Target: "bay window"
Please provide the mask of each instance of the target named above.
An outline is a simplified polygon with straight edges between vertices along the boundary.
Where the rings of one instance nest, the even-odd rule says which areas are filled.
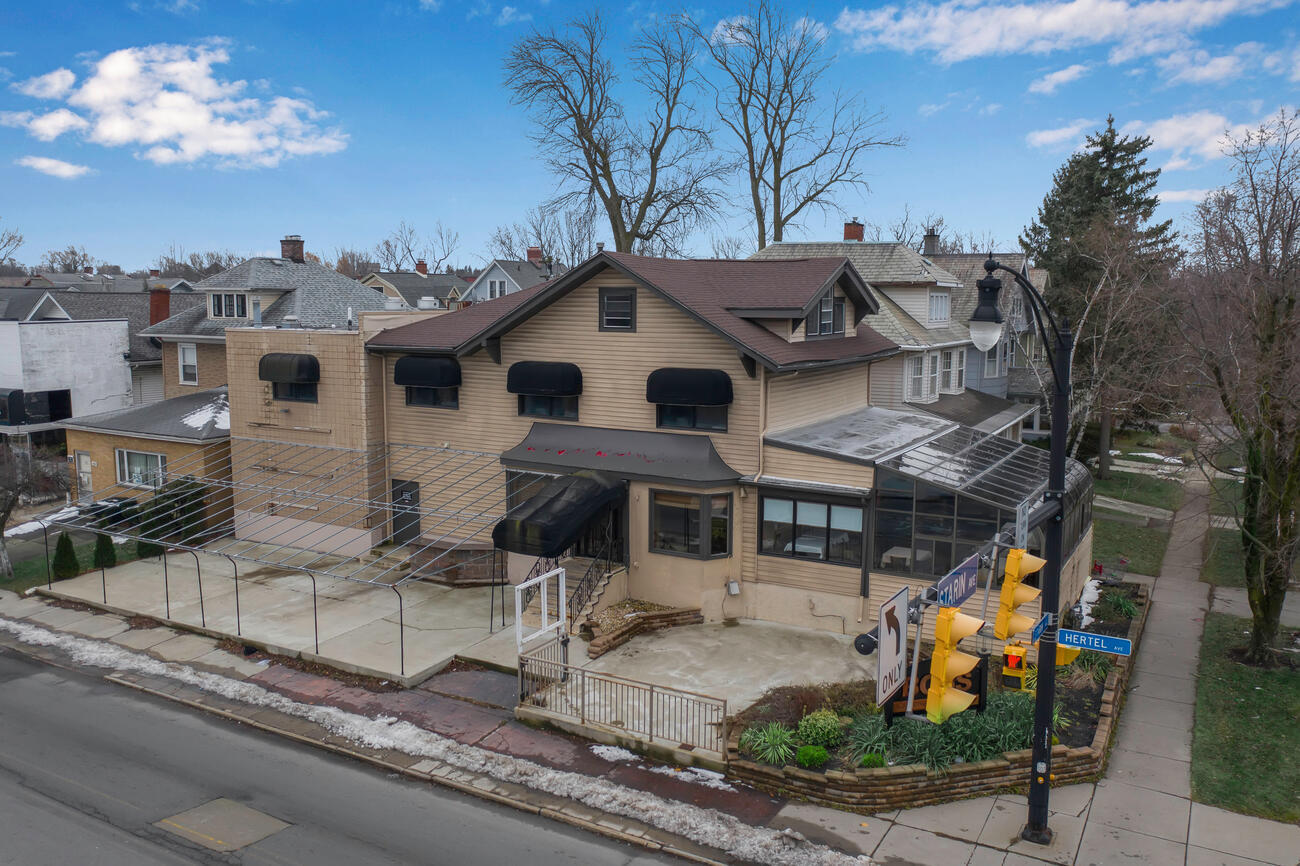
[[[731,494],[694,494],[672,491],[652,490],[650,508],[650,551],[703,558],[729,556],[730,550]]]

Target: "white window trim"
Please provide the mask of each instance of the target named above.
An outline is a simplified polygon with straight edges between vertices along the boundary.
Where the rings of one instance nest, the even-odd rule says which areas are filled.
[[[163,453],[139,451],[132,449],[116,448],[115,453],[115,472],[118,483],[124,486],[140,489],[152,490],[161,487],[166,478],[166,470],[167,456]],[[159,479],[157,484],[145,484],[137,483],[123,477],[124,456],[128,454],[135,454],[158,458],[158,468]]]
[[[209,294],[208,305],[209,318],[234,319],[248,319],[248,294],[244,292],[213,292]],[[223,312],[221,315],[212,312],[213,308],[212,300],[216,298],[224,298],[228,296],[232,298],[236,313],[235,315],[225,315],[224,299],[221,304]],[[244,314],[238,315],[239,298],[243,298]]]
[[[936,351],[928,353],[928,374],[926,382],[926,395],[928,399],[933,399],[937,398],[939,394],[940,369],[940,353]]]
[[[948,291],[939,291],[933,290],[928,293],[928,322],[932,325],[940,325],[949,323],[951,314],[950,301],[950,295]],[[943,305],[942,316],[935,316],[935,303],[938,298],[943,298]]]
[[[954,393],[962,393],[965,389],[966,356],[967,352],[965,348],[959,348],[956,352],[956,363]]]
[[[925,356],[919,352],[907,357],[904,386],[905,400],[914,402],[922,400],[925,384]],[[919,375],[914,371],[917,364],[921,365]],[[919,379],[919,388],[916,386]]]
[[[998,367],[1000,348],[1000,343],[984,353],[984,378],[997,378],[998,374]]]
[[[187,385],[197,385],[198,381],[197,344],[191,343],[179,343],[177,346],[178,380],[180,384]],[[193,352],[194,362],[192,366],[194,367],[194,378],[188,381],[185,376],[185,367],[184,354],[187,349]]]

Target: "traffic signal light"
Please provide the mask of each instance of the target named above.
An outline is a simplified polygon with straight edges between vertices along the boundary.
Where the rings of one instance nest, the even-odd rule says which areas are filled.
[[[957,651],[956,644],[962,639],[978,632],[985,625],[982,620],[963,614],[956,608],[940,607],[935,627],[935,648],[931,659],[930,678],[926,711],[929,720],[937,724],[966,709],[976,700],[976,695],[956,689],[952,683],[955,679],[968,673],[980,662],[977,656]]]
[[[1017,608],[1037,598],[1042,591],[1022,584],[1025,578],[1046,566],[1046,560],[1028,553],[1023,549],[1016,548],[1008,551],[1006,561],[994,633],[997,638],[1005,640],[1012,635],[1031,630],[1036,622],[1033,618],[1016,612]]]
[[[1006,687],[1024,691],[1024,684],[1026,676],[1026,647],[1018,641],[1005,645],[1003,655],[1002,683]]]
[[[1071,665],[1081,652],[1081,649],[1076,647],[1067,647],[1057,644],[1056,649],[1056,664],[1058,667]]]

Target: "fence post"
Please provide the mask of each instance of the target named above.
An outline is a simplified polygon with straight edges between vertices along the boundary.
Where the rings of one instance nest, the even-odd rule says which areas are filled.
[[[655,685],[650,683],[649,696],[649,718],[647,728],[647,735],[653,743],[655,736],[655,727],[654,723],[655,717]]]

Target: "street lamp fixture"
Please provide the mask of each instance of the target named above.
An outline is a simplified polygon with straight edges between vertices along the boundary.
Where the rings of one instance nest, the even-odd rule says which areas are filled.
[[[975,347],[985,352],[997,345],[1004,323],[997,304],[1003,281],[994,275],[998,270],[1009,274],[1021,289],[1046,352],[1053,379],[1049,475],[1044,501],[1056,507],[1044,530],[1044,553],[1047,563],[1042,572],[1042,611],[1049,615],[1049,622],[1038,643],[1039,673],[1036,690],[1027,822],[1021,833],[1022,839],[1039,844],[1049,844],[1053,833],[1048,826],[1053,736],[1052,720],[1055,697],[1055,664],[1060,602],[1060,575],[1062,566],[1066,444],[1069,419],[1072,337],[1068,324],[1060,328],[1040,293],[1020,272],[996,262],[991,253],[984,265],[986,276],[978,281],[979,302],[968,324]]]

